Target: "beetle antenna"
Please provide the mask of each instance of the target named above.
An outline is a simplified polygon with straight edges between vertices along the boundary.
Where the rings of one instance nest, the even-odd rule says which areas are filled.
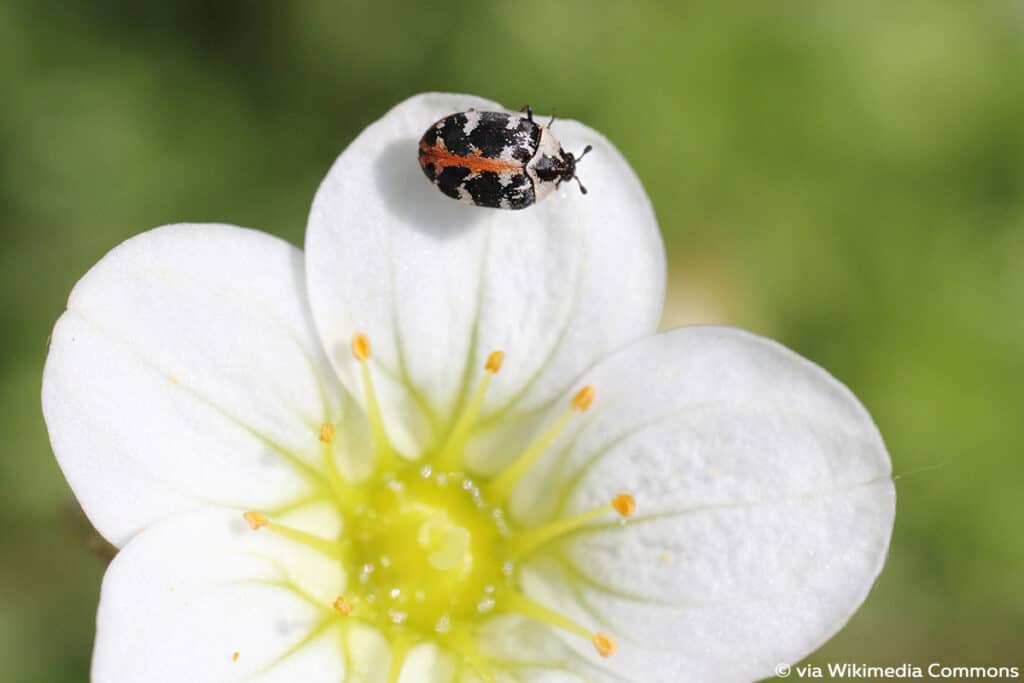
[[[573,175],[573,179],[578,183],[581,193],[585,195],[589,192],[587,190],[578,177],[579,176]]]
[[[587,145],[581,153],[577,156],[575,160],[577,163],[587,154],[592,151],[592,145]]]

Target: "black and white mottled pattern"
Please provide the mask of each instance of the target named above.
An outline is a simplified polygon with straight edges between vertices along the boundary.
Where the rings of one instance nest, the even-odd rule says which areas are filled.
[[[511,114],[500,112],[487,112],[471,111],[454,114],[439,121],[426,132],[423,139],[431,147],[439,137],[444,142],[446,149],[454,155],[467,156],[479,151],[484,158],[512,158],[524,164],[530,160],[540,144],[542,126],[531,121],[524,115]]]

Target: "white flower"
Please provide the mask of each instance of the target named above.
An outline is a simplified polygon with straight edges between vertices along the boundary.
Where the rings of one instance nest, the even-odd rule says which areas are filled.
[[[591,193],[584,198],[571,187],[520,213],[467,207],[441,196],[422,176],[415,159],[416,140],[429,124],[452,111],[498,107],[470,96],[424,95],[405,101],[364,131],[337,160],[313,202],[304,253],[266,234],[224,225],[175,225],[147,232],[115,248],[79,281],[53,334],[44,376],[43,409],[56,456],[85,511],[102,535],[121,548],[104,579],[93,665],[94,683],[496,680],[703,681],[756,679],[808,654],[840,628],[861,603],[883,564],[895,512],[889,458],[872,420],[850,392],[819,368],[772,342],[733,329],[695,326],[655,335],[664,288],[664,250],[647,197],[628,165],[607,140],[579,123],[557,120],[554,130],[569,151],[595,146],[579,171]]]

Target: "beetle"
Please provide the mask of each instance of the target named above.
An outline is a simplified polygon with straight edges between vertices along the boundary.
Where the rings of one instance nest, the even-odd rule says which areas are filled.
[[[565,151],[551,132],[552,119],[545,125],[535,123],[531,107],[526,106],[521,114],[501,112],[469,110],[448,115],[430,126],[419,141],[418,159],[424,173],[443,194],[474,206],[516,210],[528,207],[541,200],[566,181],[576,180],[583,195],[588,192],[576,175],[576,164],[593,148],[589,145],[577,156]]]

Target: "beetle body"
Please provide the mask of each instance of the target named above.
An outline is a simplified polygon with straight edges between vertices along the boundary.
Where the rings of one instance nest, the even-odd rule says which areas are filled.
[[[532,112],[527,108],[525,115],[473,110],[452,114],[436,122],[424,134],[419,143],[419,163],[425,175],[446,195],[474,206],[517,210],[531,206],[548,195],[563,181],[575,178],[576,156],[564,151],[548,126],[540,125],[533,120]]]

